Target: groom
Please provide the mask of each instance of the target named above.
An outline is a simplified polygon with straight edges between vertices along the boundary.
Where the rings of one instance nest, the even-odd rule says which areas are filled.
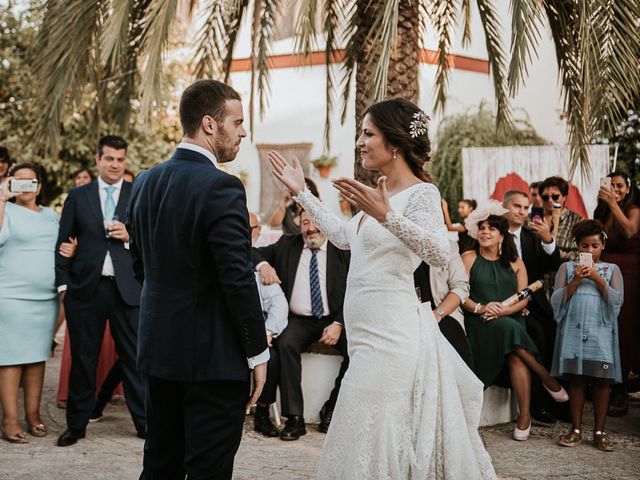
[[[216,165],[234,160],[245,132],[240,96],[231,87],[214,80],[199,80],[186,89],[180,101],[180,120],[185,136],[171,159],[139,175],[134,185],[129,205],[131,248],[136,274],[143,283],[140,318],[137,365],[146,382],[147,434],[141,480],[208,479],[231,479],[235,454],[239,446],[246,407],[257,400],[265,383],[267,362],[269,358],[264,321],[251,261],[251,236],[244,188],[238,179],[220,170]],[[250,399],[250,369],[253,369],[254,389]]]

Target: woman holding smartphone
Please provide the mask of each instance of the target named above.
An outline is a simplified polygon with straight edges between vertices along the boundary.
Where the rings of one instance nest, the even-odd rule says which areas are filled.
[[[606,248],[602,255],[602,261],[617,264],[622,273],[624,284],[624,302],[618,318],[620,338],[620,349],[623,383],[627,380],[630,371],[640,374],[640,321],[640,300],[637,294],[640,289],[640,198],[638,190],[626,173],[614,172],[605,177],[610,179],[610,188],[602,181],[598,196],[598,204],[593,217],[602,223],[607,237]],[[610,416],[621,416],[626,414],[628,409],[628,393],[624,383],[613,386],[609,410]]]
[[[40,405],[46,360],[50,355],[52,336],[58,310],[58,298],[55,286],[54,255],[58,232],[58,218],[52,210],[38,205],[36,199],[42,187],[39,167],[33,164],[24,163],[13,166],[8,178],[3,182],[0,191],[0,402],[2,409],[1,437],[10,443],[28,443],[28,436],[19,423],[18,395],[20,384],[23,388],[25,413],[28,434],[41,438],[47,434],[47,429],[40,418]]]

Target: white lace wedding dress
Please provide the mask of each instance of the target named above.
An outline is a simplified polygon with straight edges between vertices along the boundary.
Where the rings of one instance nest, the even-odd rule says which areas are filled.
[[[449,251],[437,187],[423,182],[408,188],[390,198],[393,210],[383,225],[372,218],[365,218],[361,225],[362,212],[346,223],[335,217],[306,189],[296,198],[334,245],[352,251],[344,305],[344,315],[350,359],[320,459],[317,478],[322,480],[427,479],[494,479],[495,475],[490,458],[477,431],[483,399],[483,386],[441,334],[429,304],[420,305],[414,286],[413,273],[422,260],[436,267],[447,263]]]

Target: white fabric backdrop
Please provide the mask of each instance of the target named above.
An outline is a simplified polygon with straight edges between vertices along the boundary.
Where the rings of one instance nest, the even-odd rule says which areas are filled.
[[[600,178],[610,172],[609,145],[593,145],[589,147],[591,171],[590,178],[583,176],[578,168],[572,177],[569,177],[570,167],[569,147],[560,145],[546,146],[523,146],[476,148],[466,148],[462,149],[463,191],[464,198],[471,198],[480,201],[487,199],[492,194],[499,179],[514,171],[527,182],[541,181],[550,176],[558,175],[568,180],[579,189],[590,218],[596,206]]]

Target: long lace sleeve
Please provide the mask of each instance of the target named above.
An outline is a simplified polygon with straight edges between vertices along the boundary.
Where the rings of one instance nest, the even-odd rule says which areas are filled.
[[[569,284],[567,267],[570,263],[562,263],[559,268],[555,278],[554,286],[554,290],[551,296],[550,301],[554,313],[554,317],[557,323],[561,323],[564,318],[567,309],[566,292],[568,282]]]
[[[409,199],[403,214],[393,211],[389,212],[385,221],[381,224],[392,233],[425,262],[433,267],[443,267],[447,265],[451,254],[450,243],[448,239],[441,206],[441,198],[438,190],[434,185],[426,183],[416,189]]]
[[[623,292],[624,290],[623,279],[619,266],[612,264],[613,269],[610,281],[604,293],[603,298],[604,306],[603,316],[605,323],[609,325],[617,321],[623,302]]]
[[[309,214],[322,232],[326,234],[329,241],[337,247],[343,250],[349,250],[350,248],[345,228],[345,222],[334,215],[312,194],[306,186],[298,196],[293,197]]]

